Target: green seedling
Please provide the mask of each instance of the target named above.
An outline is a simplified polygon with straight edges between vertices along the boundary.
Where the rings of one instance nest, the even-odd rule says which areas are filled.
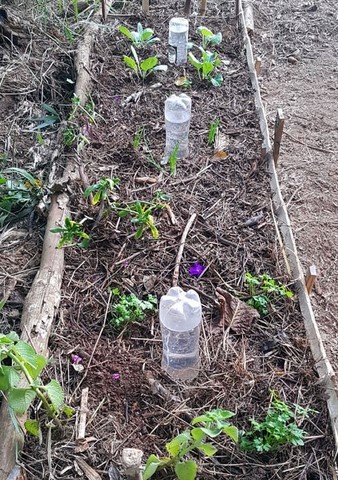
[[[42,184],[41,180],[35,178],[28,172],[23,169],[14,167],[4,170],[4,176],[0,174],[0,227],[7,223],[20,219],[31,213],[34,208],[42,197],[43,193]]]
[[[221,120],[217,119],[216,120],[211,122],[210,124],[208,136],[208,145],[214,145],[216,135],[219,127],[220,121]]]
[[[163,71],[163,72],[167,71],[167,65],[158,65],[158,57],[149,57],[144,60],[140,62],[136,51],[132,45],[131,50],[134,58],[124,55],[123,59],[127,66],[129,68],[140,78],[144,79],[151,74],[157,71]]]
[[[135,234],[135,239],[141,239],[143,236],[145,230],[149,230],[151,234],[154,239],[159,239],[159,233],[157,228],[155,225],[155,221],[152,212],[159,208],[164,208],[164,205],[157,203],[156,204],[137,201],[136,202],[128,206],[120,211],[118,215],[122,218],[129,215],[133,217],[131,220],[132,223],[137,225],[137,230]]]
[[[263,274],[258,276],[254,276],[250,273],[246,271],[245,278],[245,282],[249,290],[251,298],[246,303],[258,311],[262,317],[267,315],[269,312],[269,305],[280,298],[284,297],[291,298],[293,297],[293,293],[289,290],[281,283],[275,280],[269,274]]]
[[[134,150],[138,150],[141,140],[144,135],[144,128],[142,127],[139,129],[138,129],[134,135],[133,140],[133,148]]]
[[[289,406],[277,398],[275,392],[272,392],[273,400],[265,418],[264,422],[258,422],[251,418],[251,430],[240,433],[240,449],[246,451],[254,451],[260,453],[270,452],[276,450],[285,445],[291,444],[295,446],[300,446],[304,445],[304,441],[305,431],[298,427],[300,421],[308,416],[309,409],[305,409],[295,404],[295,412]]]
[[[15,415],[21,415],[25,414],[36,397],[40,400],[48,416],[52,421],[58,419],[63,412],[68,416],[72,415],[73,410],[65,405],[64,394],[61,386],[57,380],[53,378],[48,384],[43,384],[40,378],[41,374],[48,362],[47,358],[37,353],[31,345],[19,339],[18,335],[14,331],[6,335],[0,333],[0,389],[4,394],[14,422],[16,427],[18,427]],[[25,427],[27,432],[39,438],[40,426],[38,420],[30,420],[25,421]],[[24,377],[26,381],[26,385],[21,385]]]
[[[157,304],[157,298],[149,293],[146,300],[141,300],[134,294],[121,294],[118,288],[116,288],[111,291],[115,297],[115,300],[111,307],[111,313],[112,317],[110,321],[111,325],[118,331],[122,330],[128,323],[140,322],[144,320],[146,312],[156,310]]]
[[[168,162],[171,175],[176,176],[176,170],[178,157],[179,147],[179,143],[178,141],[175,145],[175,146],[169,156]]]
[[[156,471],[169,468],[174,471],[179,480],[193,480],[196,478],[198,467],[196,462],[185,457],[191,452],[197,452],[210,457],[214,455],[217,451],[214,445],[207,440],[215,438],[224,433],[237,443],[238,439],[238,431],[236,427],[230,424],[227,420],[235,414],[225,410],[216,409],[195,418],[191,421],[192,428],[178,435],[165,446],[169,456],[161,457],[152,454],[148,457],[145,468],[142,475],[142,480],[148,480],[154,475]],[[194,426],[199,422],[204,426],[198,427]]]
[[[74,129],[75,128],[69,127],[65,129],[63,133],[63,142],[65,146],[71,147],[75,142],[77,138],[77,134]]]
[[[110,205],[108,194],[111,191],[115,190],[120,180],[119,178],[109,178],[103,177],[99,182],[88,187],[84,192],[84,196],[87,197],[95,192],[92,202],[94,206],[100,202],[108,201]]]
[[[130,31],[127,27],[123,26],[119,26],[119,32],[121,33],[131,41],[134,47],[139,48],[143,47],[150,46],[159,41],[160,39],[154,36],[154,31],[150,28],[145,28],[144,30],[140,22],[137,25],[137,31]]]
[[[37,130],[40,131],[45,128],[55,125],[55,124],[60,122],[60,117],[59,115],[54,108],[47,104],[42,103],[42,108],[46,113],[47,114],[36,118],[32,118],[31,121],[38,122],[40,123],[37,126],[33,128],[33,131]]]
[[[198,27],[197,32],[202,38],[202,45],[203,49],[207,49],[210,45],[218,45],[221,43],[222,39],[222,35],[220,32],[216,34],[214,34],[211,30],[206,27],[202,26]]]
[[[89,235],[83,231],[83,223],[85,220],[78,222],[73,221],[66,217],[64,227],[60,227],[49,229],[53,233],[57,233],[61,234],[61,238],[58,244],[58,248],[61,248],[65,246],[71,246],[76,245],[82,248],[88,248],[90,239]],[[75,240],[80,238],[80,241]]]
[[[221,73],[214,75],[215,71],[220,64],[220,61],[216,52],[212,53],[208,51],[204,50],[204,48],[198,47],[202,55],[201,60],[198,60],[190,51],[189,55],[189,59],[190,63],[194,66],[198,73],[200,80],[205,80],[210,81],[213,86],[218,87],[222,84],[223,80]]]

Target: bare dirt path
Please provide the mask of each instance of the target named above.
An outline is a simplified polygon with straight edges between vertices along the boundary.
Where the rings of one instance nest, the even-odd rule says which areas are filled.
[[[272,131],[277,108],[282,108],[285,116],[285,133],[282,144],[278,171],[283,194],[289,210],[301,261],[305,270],[310,264],[315,264],[319,273],[319,281],[311,299],[326,349],[334,368],[338,364],[337,313],[338,309],[336,300],[338,237],[338,191],[336,186],[338,173],[336,147],[338,140],[337,111],[338,89],[337,75],[338,29],[338,9],[335,0],[322,0],[314,2],[284,1],[255,1],[256,30],[254,36],[254,50],[262,59],[261,81],[263,97]]]

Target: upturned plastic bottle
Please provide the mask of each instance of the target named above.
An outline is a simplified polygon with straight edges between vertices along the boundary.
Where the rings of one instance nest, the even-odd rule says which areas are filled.
[[[172,378],[183,381],[188,381],[193,379],[198,375],[199,365],[199,341],[200,327],[202,316],[201,302],[198,294],[193,289],[185,292],[179,287],[173,287],[160,299],[160,308],[159,312],[163,346],[162,367]]]
[[[177,65],[181,65],[187,62],[187,50],[188,38],[189,24],[188,20],[182,17],[174,17],[169,22],[169,26],[168,55],[170,63],[176,63]]]
[[[166,145],[163,163],[167,163],[168,159],[170,155],[178,145],[177,159],[187,157],[189,153],[189,145],[188,140],[191,115],[191,98],[185,94],[178,94],[180,95],[172,94],[165,102],[165,115],[166,137]]]

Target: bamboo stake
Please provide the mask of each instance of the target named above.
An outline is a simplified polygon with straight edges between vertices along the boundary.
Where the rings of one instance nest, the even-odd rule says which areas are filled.
[[[144,15],[149,15],[149,0],[142,0],[142,11]]]
[[[283,112],[281,108],[278,108],[277,111],[275,123],[274,134],[273,153],[273,157],[275,165],[277,166],[277,164],[279,156],[281,141],[284,127],[284,116]]]
[[[201,0],[200,14],[201,16],[205,16],[206,12],[207,0]]]
[[[191,0],[186,0],[185,3],[184,12],[186,16],[190,16],[191,8]]]
[[[182,236],[178,253],[176,259],[175,266],[172,283],[173,286],[177,286],[178,283],[179,273],[180,264],[182,257],[185,244],[188,233],[197,215],[194,213],[190,218],[188,222],[182,235]]]

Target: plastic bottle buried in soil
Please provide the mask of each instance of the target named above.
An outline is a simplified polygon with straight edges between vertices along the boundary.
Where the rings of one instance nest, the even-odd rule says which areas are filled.
[[[168,57],[170,63],[176,63],[177,65],[181,65],[187,62],[187,50],[188,38],[189,24],[188,20],[182,17],[174,17],[169,22]]]
[[[179,159],[187,157],[189,153],[189,145],[188,141],[191,115],[191,98],[185,94],[178,94],[180,95],[172,94],[165,102],[165,115],[166,137],[166,144],[163,164],[167,163],[170,155],[174,150],[178,143],[177,159]]]
[[[198,375],[199,367],[199,341],[200,327],[202,316],[202,310],[199,296],[193,289],[185,292],[179,287],[173,287],[161,299],[159,313],[163,345],[162,367],[172,378],[183,381],[193,380]]]

